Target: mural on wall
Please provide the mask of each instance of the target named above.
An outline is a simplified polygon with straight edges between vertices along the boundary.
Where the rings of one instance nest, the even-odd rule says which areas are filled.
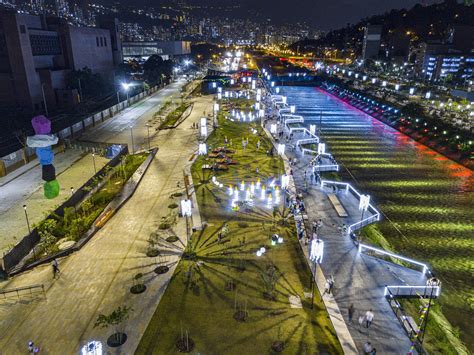
[[[42,167],[42,178],[45,182],[43,186],[44,188],[44,194],[46,198],[51,199],[58,196],[60,188],[58,181],[56,179],[55,168],[53,164],[54,158],[54,154],[52,146],[58,143],[58,137],[51,133],[51,121],[44,116],[40,115],[35,117],[31,120],[32,125],[36,135],[27,137],[27,147],[35,148],[36,154]]]

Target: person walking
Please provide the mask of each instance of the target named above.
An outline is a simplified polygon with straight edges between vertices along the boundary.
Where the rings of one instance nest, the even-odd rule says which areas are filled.
[[[325,282],[325,286],[324,286],[325,288],[323,293],[321,297],[321,299],[323,298],[326,293],[330,294],[330,290],[331,288],[330,284],[330,280],[328,277]]]
[[[366,328],[369,328],[373,321],[374,315],[374,314],[371,308],[370,310],[366,312],[365,317],[366,324]]]
[[[355,309],[353,304],[350,304],[349,308],[348,306],[348,314],[349,322],[353,323],[352,322],[353,316],[355,312]]]
[[[368,341],[364,344],[363,348],[364,354],[368,354],[367,355],[372,353],[373,349],[373,348],[371,344],[372,343]]]
[[[52,263],[53,277],[54,280],[56,277],[56,275],[59,279],[59,274],[60,272],[57,260],[55,258]]]
[[[329,285],[328,294],[331,294],[332,290],[334,286],[335,280],[334,281],[334,277],[332,274],[329,279]]]

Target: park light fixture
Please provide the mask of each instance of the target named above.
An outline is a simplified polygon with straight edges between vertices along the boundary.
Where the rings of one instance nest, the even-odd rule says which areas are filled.
[[[316,125],[312,124],[310,124],[309,129],[310,134],[315,135],[316,129]]]
[[[201,117],[201,125],[200,130],[202,138],[207,136],[207,118],[203,117],[202,119]]]
[[[312,240],[311,244],[310,255],[310,259],[315,263],[321,263],[323,259],[324,253],[324,241],[318,238],[316,238]]]
[[[382,83],[382,87],[386,87],[387,83],[388,82],[384,80]]]
[[[206,143],[200,143],[199,146],[199,155],[206,155],[207,153],[207,147]]]
[[[277,132],[277,125],[275,124],[271,124],[270,128],[270,132],[273,134],[276,134]]]
[[[376,78],[372,78],[371,82],[373,83],[371,84],[375,84],[376,80]]]
[[[291,105],[290,108],[290,113],[293,114],[295,113],[296,107],[295,105]]]
[[[366,211],[368,208],[370,204],[370,196],[368,195],[361,194],[360,197],[359,206],[359,210],[364,211]]]
[[[398,90],[400,89],[400,85],[398,84],[395,85],[395,90],[399,91]]]
[[[190,217],[192,214],[192,209],[191,200],[187,199],[183,199],[185,200],[181,200],[181,212],[182,216],[186,217]]]
[[[284,155],[285,151],[285,144],[278,144],[278,154],[280,155]]]
[[[362,77],[363,81],[366,81],[367,79],[367,75],[365,75]]]
[[[412,95],[413,95],[415,90],[413,87],[409,89],[409,94]]]
[[[128,89],[133,85],[130,83],[123,83],[121,84],[123,89],[126,91],[130,90]]]
[[[426,99],[430,99],[431,95],[431,92],[428,91],[425,95],[425,97]]]
[[[318,154],[325,154],[325,145],[326,147],[325,143],[318,143]]]
[[[285,174],[284,173],[281,177],[281,188],[284,189],[289,185],[289,176]]]

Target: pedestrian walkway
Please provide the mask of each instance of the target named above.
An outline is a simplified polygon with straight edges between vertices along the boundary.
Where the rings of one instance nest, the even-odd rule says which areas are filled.
[[[348,225],[360,221],[360,214],[357,204],[341,192],[337,194],[343,206],[348,212],[348,217],[340,217],[336,210],[327,197],[329,191],[322,190],[319,185],[313,185],[305,182],[304,172],[308,167],[310,157],[304,157],[298,152],[293,150],[284,152],[288,159],[297,159],[297,164],[291,166],[294,180],[298,193],[303,195],[308,219],[305,223],[307,232],[311,233],[308,227],[321,218],[324,226],[319,231],[320,238],[325,242],[324,258],[320,268],[324,274],[317,276],[319,290],[324,289],[325,279],[331,275],[335,277],[335,285],[333,291],[334,299],[359,352],[363,353],[363,346],[368,340],[381,354],[405,354],[410,350],[411,342],[395,316],[384,296],[384,289],[386,285],[425,285],[426,279],[422,273],[379,259],[358,252],[358,248],[348,236],[341,232],[341,225]],[[360,327],[357,320],[370,309],[375,313],[374,320],[370,328]],[[347,309],[352,303],[355,308],[354,320],[349,323]],[[307,258],[309,248],[301,242]],[[330,313],[331,302],[325,302]]]
[[[94,159],[97,172],[109,161],[97,155],[94,157],[79,150],[69,149],[56,155],[54,164],[56,168],[57,179],[61,187],[59,195],[53,199],[45,199],[43,190],[42,169],[39,164],[0,187],[0,237],[0,251],[6,251],[19,242],[28,232],[28,226],[23,205],[27,205],[27,210],[30,228],[44,218],[45,213],[51,211],[65,200],[70,197],[72,187],[76,189],[81,186],[94,175]]]
[[[170,197],[173,192],[183,191],[183,171],[197,147],[197,130],[190,128],[192,123],[199,122],[201,112],[212,110],[212,98],[204,97],[198,99],[190,116],[176,129],[159,132],[152,143],[161,147],[135,193],[127,203],[83,249],[60,261],[61,277],[52,281],[51,266],[47,265],[24,273],[3,284],[1,288],[13,288],[33,284],[45,284],[47,299],[24,304],[0,306],[0,349],[6,353],[24,353],[28,341],[32,340],[50,354],[75,353],[89,340],[100,340],[105,347],[104,352],[127,354],[133,353],[166,288],[186,243],[185,220],[180,217],[174,230],[181,240],[165,248],[163,257],[150,258],[145,255],[149,234],[157,231],[163,217],[169,213],[168,205],[173,201]],[[118,351],[105,346],[107,338],[116,330],[94,328],[95,321],[99,313],[108,314],[117,307],[130,305],[133,309],[124,329],[128,336],[127,341]],[[130,294],[129,289],[133,284],[133,276],[142,272],[147,289],[144,293],[136,295]],[[160,262],[170,267],[169,273],[159,275],[152,272]]]

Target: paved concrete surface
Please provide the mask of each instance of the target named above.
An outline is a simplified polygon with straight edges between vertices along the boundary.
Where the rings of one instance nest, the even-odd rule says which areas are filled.
[[[379,353],[386,354],[406,354],[410,349],[411,342],[384,297],[384,285],[425,285],[426,279],[421,272],[405,268],[364,254],[360,254],[354,242],[347,236],[343,236],[339,228],[344,224],[348,225],[360,220],[358,205],[352,196],[341,191],[337,195],[343,206],[348,211],[349,217],[345,218],[340,218],[327,197],[327,192],[322,190],[319,185],[311,185],[304,180],[304,171],[309,169],[310,156],[303,157],[297,150],[286,150],[285,155],[289,158],[298,160],[296,164],[291,166],[297,191],[303,195],[308,217],[306,224],[307,232],[311,233],[310,229],[313,222],[322,219],[324,224],[320,232],[320,237],[325,243],[324,259],[317,276],[319,290],[324,291],[325,278],[333,274],[335,281],[333,296],[324,296],[328,311],[342,314],[343,318],[359,352],[363,354],[363,344],[369,340]],[[375,315],[373,324],[369,329],[359,326],[358,318],[365,315],[368,309],[372,309]],[[349,322],[347,310],[350,304],[354,305],[356,311],[352,322]],[[334,324],[340,338],[345,326]],[[307,247],[303,245],[306,255],[308,256]],[[338,306],[334,309],[333,299]],[[293,141],[299,138],[295,134]],[[267,123],[268,130],[271,122]]]
[[[183,191],[183,172],[197,146],[197,130],[190,127],[193,122],[198,122],[204,110],[212,110],[212,97],[199,98],[192,113],[177,129],[161,131],[153,138],[152,144],[160,148],[134,195],[128,202],[83,249],[60,261],[61,277],[57,280],[52,280],[51,266],[47,265],[32,270],[3,283],[1,287],[7,289],[34,284],[46,284],[46,299],[41,298],[4,301],[0,303],[0,354],[15,354],[25,352],[27,341],[32,340],[42,347],[43,353],[50,354],[77,353],[82,345],[92,339],[104,342],[115,329],[101,329],[92,327],[99,313],[109,313],[118,306],[128,305],[134,309],[124,327],[129,339],[119,350],[106,349],[114,353],[130,354],[134,352],[142,334],[151,318],[171,276],[186,242],[185,221],[181,217],[173,229],[180,239],[175,245],[163,243],[164,256],[157,258],[146,258],[145,251],[150,233],[157,231],[162,217],[169,213],[168,205],[173,201],[169,196],[174,192]],[[133,276],[139,272],[144,274],[144,279],[147,289],[144,294],[134,295],[129,292]],[[103,139],[119,142],[127,135],[110,124],[113,129],[103,131]],[[145,122],[156,110],[156,102],[137,119],[133,118],[134,123]],[[170,271],[162,276],[152,272],[159,263],[170,266]],[[145,138],[140,132],[147,130],[137,130],[139,139]],[[175,85],[176,93],[180,85]]]
[[[42,174],[42,169],[39,164],[0,187],[0,252],[5,252],[19,242],[28,232],[28,227],[23,207],[26,203],[30,226],[41,221],[47,211],[51,211],[69,197],[71,187],[77,188],[83,185],[94,173],[93,157],[78,150],[70,149],[56,155],[54,164],[56,168],[57,179],[60,185],[60,192],[58,197],[49,200],[44,197]],[[94,160],[98,171],[108,160],[96,155]]]

